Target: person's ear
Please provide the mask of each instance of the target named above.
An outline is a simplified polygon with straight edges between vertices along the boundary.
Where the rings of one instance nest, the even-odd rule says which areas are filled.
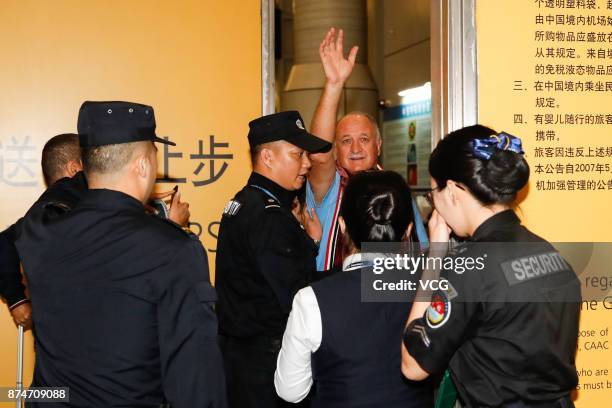
[[[75,160],[71,160],[66,164],[66,168],[67,176],[71,178],[77,173],[82,170],[82,166],[80,162]]]
[[[453,205],[456,205],[458,201],[458,194],[457,194],[460,189],[457,186],[456,182],[449,180],[448,179],[446,187],[444,190],[446,190],[446,194],[448,194],[450,201]]]
[[[377,152],[377,156],[380,156],[382,149],[381,151],[382,139],[380,136],[376,136]]]
[[[344,220],[342,216],[339,216],[338,219],[339,227],[342,234],[342,235],[346,236],[346,225]]]
[[[147,178],[151,168],[150,162],[146,154],[139,154],[135,162],[135,171],[138,176],[139,177],[143,178]]]
[[[410,236],[413,228],[414,223],[412,221],[408,226],[404,233],[403,238],[402,236],[402,241],[408,241],[410,240]]]
[[[269,168],[272,168],[273,163],[274,159],[274,153],[271,149],[267,148],[263,148],[260,153],[261,157],[261,160],[264,165]]]

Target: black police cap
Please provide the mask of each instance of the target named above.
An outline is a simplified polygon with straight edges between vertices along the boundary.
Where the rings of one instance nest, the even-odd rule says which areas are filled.
[[[153,107],[137,103],[118,101],[87,101],[82,104],[79,113],[77,125],[80,147],[90,147],[150,140],[175,146],[175,143],[158,137],[155,133],[156,125]]]
[[[303,120],[297,111],[286,111],[264,116],[254,120],[249,123],[249,131],[248,138],[250,147],[253,148],[258,145],[280,140],[284,140],[311,153],[327,152],[331,149],[332,145],[328,142],[313,135],[306,131]]]

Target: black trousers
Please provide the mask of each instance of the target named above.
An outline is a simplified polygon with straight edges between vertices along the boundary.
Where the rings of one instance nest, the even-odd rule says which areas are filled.
[[[224,361],[227,386],[229,408],[305,408],[309,406],[308,401],[297,404],[289,403],[277,396],[274,384],[274,375],[278,353],[281,345],[281,339],[265,339],[259,338],[247,340],[230,338],[220,335],[219,342]]]

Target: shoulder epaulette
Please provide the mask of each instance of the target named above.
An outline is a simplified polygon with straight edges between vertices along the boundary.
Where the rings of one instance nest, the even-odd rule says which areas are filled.
[[[43,208],[44,210],[48,210],[50,209],[54,210],[59,213],[63,213],[67,212],[71,210],[71,207],[65,203],[58,201],[51,201],[44,203]]]
[[[224,208],[223,213],[224,216],[234,216],[238,213],[242,206],[242,204],[238,201],[235,199],[233,199],[228,202]]]
[[[279,202],[272,198],[267,198],[266,201],[265,205],[265,209],[280,209],[281,207],[279,203]]]

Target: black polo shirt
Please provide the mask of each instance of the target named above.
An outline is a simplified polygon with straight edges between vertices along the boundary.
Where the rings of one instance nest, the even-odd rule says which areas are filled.
[[[479,226],[469,241],[461,246],[452,256],[471,257],[483,256],[483,251],[479,244],[490,243],[484,269],[475,269],[461,274],[452,272],[442,274],[451,284],[450,290],[434,292],[432,302],[424,317],[412,322],[406,329],[404,340],[407,349],[423,369],[432,374],[441,372],[448,366],[462,401],[469,407],[483,406],[498,407],[506,403],[520,401],[529,402],[552,401],[567,395],[578,384],[574,357],[577,343],[580,293],[580,284],[572,269],[547,242],[524,228],[513,211],[509,210],[494,215]]]
[[[217,247],[215,284],[219,297],[217,308],[219,320],[220,334],[235,338],[263,337],[280,338],[284,331],[295,292],[308,285],[310,276],[316,271],[315,259],[318,249],[290,211],[296,192],[286,190],[271,180],[257,173],[252,173],[247,184],[227,205],[222,216]]]

